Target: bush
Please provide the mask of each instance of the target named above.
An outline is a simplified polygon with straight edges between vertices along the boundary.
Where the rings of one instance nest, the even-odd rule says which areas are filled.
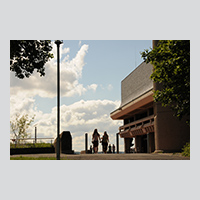
[[[10,143],[10,148],[42,148],[49,147],[53,147],[53,144],[49,143],[38,143],[34,144],[36,143],[31,143],[19,144],[15,145],[15,144]]]
[[[190,142],[186,143],[182,149],[183,150],[182,155],[186,157],[190,157],[190,143],[188,143]]]

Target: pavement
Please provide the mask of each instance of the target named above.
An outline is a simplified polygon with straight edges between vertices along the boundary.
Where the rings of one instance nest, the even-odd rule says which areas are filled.
[[[183,156],[179,153],[174,154],[172,153],[149,153],[151,154],[143,153],[135,153],[127,154],[121,153],[123,154],[62,154],[60,155],[61,159],[72,160],[190,160],[190,157],[185,157]],[[10,157],[21,157],[19,156],[26,157],[56,157],[56,154],[54,153],[50,154],[32,154],[14,155],[10,155]]]

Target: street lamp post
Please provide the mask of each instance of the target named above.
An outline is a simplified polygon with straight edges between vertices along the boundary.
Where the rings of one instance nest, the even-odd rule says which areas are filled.
[[[57,160],[60,160],[60,135],[59,137],[60,129],[60,68],[59,63],[60,65],[60,59],[59,50],[60,44],[64,43],[60,40],[55,40],[55,44],[57,45],[57,142],[56,146]]]
[[[35,126],[35,145],[37,141],[37,126]]]

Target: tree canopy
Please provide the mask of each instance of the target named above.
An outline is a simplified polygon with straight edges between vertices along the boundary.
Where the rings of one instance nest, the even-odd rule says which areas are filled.
[[[174,115],[181,119],[185,116],[189,117],[190,113],[190,41],[186,40],[160,40],[155,48],[150,51],[146,50],[143,52],[141,54],[145,62],[153,64],[154,68],[153,72],[150,78],[155,82],[162,84],[162,89],[160,90],[154,91],[154,100],[157,102],[161,102],[163,106],[168,106],[174,110]]]
[[[44,66],[47,61],[51,58],[53,58],[53,54],[49,52],[52,50],[51,41],[52,40],[11,40],[10,43],[10,70],[14,72],[15,72],[15,76],[21,79],[25,77],[30,77],[30,76],[33,72],[35,69],[40,73],[40,77],[45,75],[45,68]]]

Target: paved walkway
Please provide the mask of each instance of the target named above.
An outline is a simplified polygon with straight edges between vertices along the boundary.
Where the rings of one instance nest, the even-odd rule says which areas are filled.
[[[154,153],[150,154],[144,153],[133,153],[131,154],[72,154],[61,154],[61,158],[69,160],[190,160],[190,158],[181,156],[181,154],[159,153]],[[52,154],[32,154],[14,155],[9,156],[12,157],[17,157],[21,156],[26,157],[56,157],[56,154],[54,153]]]

